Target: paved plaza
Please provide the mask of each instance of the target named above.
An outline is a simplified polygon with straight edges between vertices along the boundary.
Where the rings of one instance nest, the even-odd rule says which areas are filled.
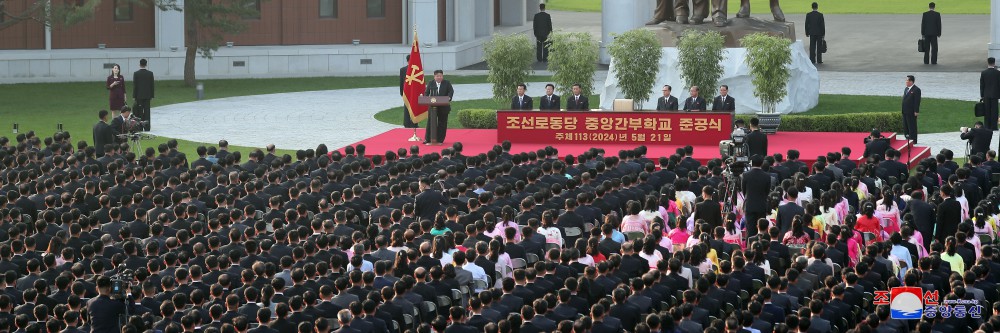
[[[941,40],[940,66],[923,65],[913,46],[919,26],[919,15],[827,15],[828,42],[831,50],[826,56],[825,63],[819,66],[822,94],[896,96],[902,94],[904,75],[914,74],[925,97],[972,101],[978,99],[978,72],[983,66],[988,35],[989,15],[944,15],[945,33]],[[257,147],[272,143],[283,149],[308,149],[325,142],[330,148],[338,148],[397,127],[374,119],[374,115],[383,110],[400,107],[401,103],[397,87],[371,88],[305,92],[223,98],[155,107],[152,111],[157,124],[153,134],[198,142],[214,143],[223,138],[235,145]],[[600,13],[552,12],[554,26],[567,31],[586,31],[600,37]],[[943,147],[964,153],[964,144],[955,133],[921,134],[921,145],[930,146],[935,153]],[[456,100],[491,99],[490,84],[461,84],[456,86]],[[453,72],[448,75],[485,75],[485,64]],[[795,22],[801,38],[804,15],[788,15],[789,20]],[[599,86],[608,74],[604,69],[594,77]],[[542,64],[535,64],[536,74],[549,75]],[[965,112],[956,110],[924,110],[930,112]],[[197,130],[192,130],[192,123],[206,124]],[[368,96],[363,103],[356,103],[358,96]],[[532,89],[529,94],[540,94]]]

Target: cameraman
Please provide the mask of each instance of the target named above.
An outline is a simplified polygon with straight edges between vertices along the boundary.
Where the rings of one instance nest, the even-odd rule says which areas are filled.
[[[971,148],[970,149],[971,155],[975,155],[979,154],[984,157],[990,146],[992,138],[992,131],[983,127],[985,126],[982,121],[977,121],[973,128],[961,127],[961,139],[967,140]]]
[[[877,129],[873,129],[868,137],[866,137],[864,141],[866,145],[863,157],[866,159],[873,155],[878,155],[877,161],[881,161],[884,157],[885,153],[890,147],[889,140],[883,137]]]
[[[112,288],[112,282],[110,278],[102,276],[97,279],[97,287],[99,296],[88,301],[87,308],[90,318],[87,322],[92,326],[91,333],[115,333],[119,332],[121,328],[119,319],[125,312],[125,302],[121,300],[115,300],[111,298]]]
[[[129,133],[131,110],[128,106],[124,106],[121,111],[121,115],[113,119],[110,126],[118,142],[126,142],[127,140],[118,135]]]

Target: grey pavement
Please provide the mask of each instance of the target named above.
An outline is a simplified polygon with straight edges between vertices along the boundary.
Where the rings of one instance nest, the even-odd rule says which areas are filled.
[[[945,6],[938,6],[943,11],[942,20],[943,32],[939,42],[940,51],[937,65],[923,65],[922,53],[916,53],[916,41],[919,37],[920,14],[827,14],[825,18],[829,51],[824,56],[824,63],[817,68],[822,71],[892,72],[954,72],[980,70],[985,67],[989,37],[989,15],[948,15]],[[601,33],[601,13],[550,11],[555,29],[573,32],[590,32],[599,40]],[[804,33],[805,14],[788,14],[785,19],[795,23],[797,38],[809,45]],[[770,14],[759,10],[753,16],[770,20]]]

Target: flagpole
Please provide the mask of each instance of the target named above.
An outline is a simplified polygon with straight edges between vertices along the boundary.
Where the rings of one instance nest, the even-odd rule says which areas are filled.
[[[421,141],[421,139],[417,134],[417,124],[414,124],[412,137],[407,140],[410,142],[417,142]],[[416,46],[418,42],[417,37],[417,26],[415,23],[413,26],[413,44]],[[411,48],[412,50],[412,46],[411,44]],[[409,66],[409,64],[406,65]]]

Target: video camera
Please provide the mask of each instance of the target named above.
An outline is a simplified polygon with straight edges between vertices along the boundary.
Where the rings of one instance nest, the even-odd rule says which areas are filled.
[[[737,127],[732,131],[730,140],[726,140],[720,141],[719,145],[720,155],[728,164],[735,163],[749,163],[749,158],[746,144],[746,136],[747,132],[741,127]]]
[[[119,267],[119,272],[111,277],[112,283],[111,297],[119,299],[125,299],[130,292],[131,283],[134,279],[135,275],[134,271],[130,269],[125,269],[123,265]]]

